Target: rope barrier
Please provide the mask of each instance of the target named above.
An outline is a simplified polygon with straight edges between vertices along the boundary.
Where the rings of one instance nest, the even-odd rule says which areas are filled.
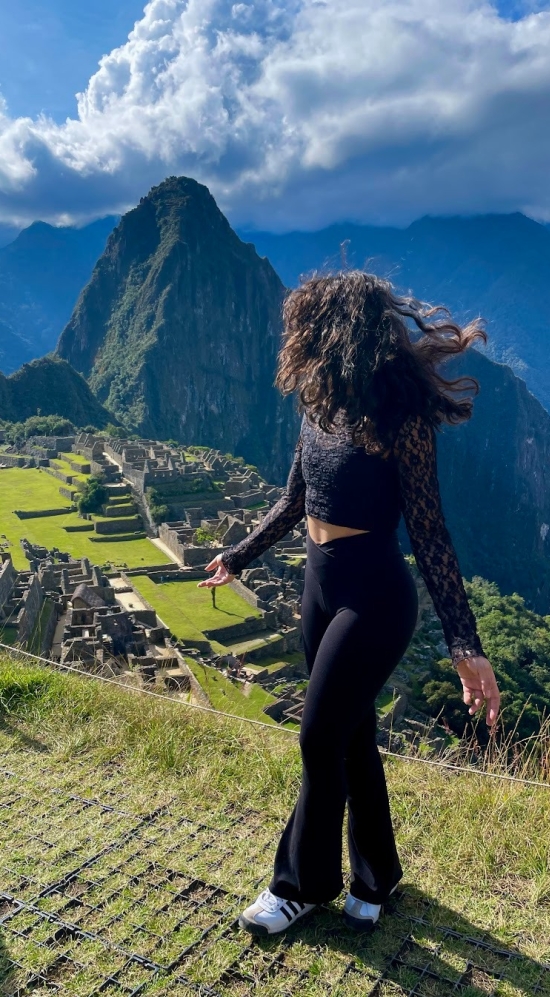
[[[300,732],[274,724],[269,724],[252,718],[242,717],[196,703],[184,702],[151,690],[130,685],[111,678],[72,667],[66,664],[42,657],[0,642],[0,648],[12,654],[22,655],[50,666],[83,677],[92,679],[129,691],[161,700],[165,703],[170,702],[187,708],[194,709],[226,718],[262,727],[270,731],[275,731],[296,737]],[[550,789],[550,783],[514,776],[504,773],[495,773],[441,761],[402,754],[380,747],[380,753],[400,760],[418,763],[470,774],[528,785],[540,788]]]

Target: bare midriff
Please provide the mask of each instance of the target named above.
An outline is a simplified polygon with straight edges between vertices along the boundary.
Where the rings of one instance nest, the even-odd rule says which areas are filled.
[[[372,532],[368,530],[361,530],[328,523],[309,515],[306,517],[308,533],[315,544],[321,544],[339,537],[350,536],[355,534]]]

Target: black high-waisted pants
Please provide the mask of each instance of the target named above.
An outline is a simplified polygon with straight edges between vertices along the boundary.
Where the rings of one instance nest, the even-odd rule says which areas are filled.
[[[301,608],[304,649],[310,678],[306,694],[300,733],[302,781],[298,799],[278,844],[270,888],[276,896],[308,903],[323,903],[337,897],[343,888],[342,865],[342,830],[346,801],[348,805],[348,844],[351,872],[350,892],[358,898],[379,905],[403,875],[396,849],[383,765],[376,742],[375,699],[407,649],[416,625],[419,600],[414,579],[400,548],[397,533],[367,533],[348,535],[318,545],[307,535],[307,558]]]

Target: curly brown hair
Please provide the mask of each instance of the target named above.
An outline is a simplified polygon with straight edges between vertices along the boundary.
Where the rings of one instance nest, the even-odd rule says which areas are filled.
[[[461,354],[477,339],[488,342],[482,319],[477,319],[462,328],[452,320],[449,311],[441,306],[434,307],[411,297],[398,295],[389,281],[362,270],[344,270],[332,274],[314,275],[288,294],[283,305],[284,328],[275,384],[284,395],[299,391],[299,411],[327,432],[334,432],[336,413],[344,411],[355,445],[369,438],[377,450],[390,448],[396,432],[408,415],[422,415],[437,428],[442,422],[458,423],[471,418],[473,405],[472,397],[455,398],[454,393],[472,389],[475,397],[480,389],[475,378],[465,376],[447,381],[435,367],[453,355]]]

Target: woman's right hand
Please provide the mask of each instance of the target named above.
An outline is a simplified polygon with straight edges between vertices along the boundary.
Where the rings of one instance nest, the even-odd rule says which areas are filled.
[[[205,587],[209,588],[229,583],[236,577],[234,574],[229,573],[227,569],[221,560],[223,554],[219,554],[207,564],[205,570],[210,571],[217,569],[215,575],[198,583],[196,587]]]
[[[492,666],[488,659],[482,654],[461,659],[456,667],[463,686],[463,698],[465,703],[470,705],[469,714],[474,714],[485,701],[486,705],[486,722],[490,727],[496,722],[500,705],[500,694]]]

